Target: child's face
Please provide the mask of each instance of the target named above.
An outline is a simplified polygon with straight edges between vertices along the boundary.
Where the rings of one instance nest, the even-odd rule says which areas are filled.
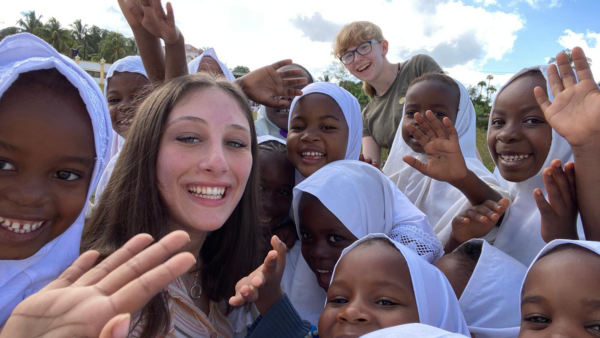
[[[349,129],[344,115],[341,109],[334,99],[325,94],[315,93],[307,95],[299,100],[295,106],[292,115],[287,141],[287,151],[288,157],[293,166],[305,177],[312,175],[317,170],[327,164],[345,158],[349,134]]]
[[[462,259],[458,256],[457,252],[442,256],[435,265],[446,277],[450,283],[458,299],[461,297],[469,281],[473,271],[468,271]]]
[[[205,72],[211,74],[217,74],[224,75],[222,70],[218,62],[213,58],[209,56],[205,56],[207,57],[203,57],[200,63],[198,68],[198,72]]]
[[[415,120],[414,116],[417,112],[424,116],[427,110],[431,110],[441,123],[444,117],[448,117],[454,125],[456,121],[458,110],[460,93],[454,88],[438,81],[423,81],[417,83],[410,87],[406,95],[405,108],[405,114],[402,126],[402,135],[403,139],[415,153],[424,153],[423,148],[410,132],[406,129],[406,125],[410,124],[425,133]]]
[[[113,76],[108,79],[107,84],[107,103],[109,108],[113,130],[117,132],[121,137],[125,138],[130,127],[135,113],[135,108],[132,104],[136,97],[150,82],[146,77],[138,73],[122,72],[115,72]]]
[[[376,330],[399,325],[419,322],[419,315],[409,269],[405,259],[398,250],[384,243],[377,242],[362,245],[357,247],[344,256],[338,265],[335,276],[327,293],[327,303],[318,323],[319,335],[324,338],[343,337],[358,337]]]
[[[157,163],[157,178],[160,192],[178,229],[182,229],[190,233],[213,231],[220,228],[230,216],[243,195],[252,166],[251,133],[247,118],[236,100],[222,90],[207,89],[193,92],[176,104],[169,115],[159,148]]]
[[[92,124],[83,101],[77,97],[72,97],[46,89],[17,87],[7,91],[0,100],[0,225],[0,260],[11,260],[24,259],[33,255],[46,244],[62,234],[73,224],[84,208],[95,162],[95,150]]]
[[[337,218],[334,214],[329,211],[315,196],[307,193],[303,193],[299,205],[299,227],[302,241],[301,250],[304,258],[307,263],[316,276],[318,284],[324,289],[327,290],[329,286],[334,268],[343,250],[347,247],[354,243],[357,239]]]
[[[260,149],[259,152],[261,188],[261,214],[259,218],[263,231],[267,232],[274,229],[280,222],[288,216],[292,203],[293,197],[293,189],[295,182],[294,168],[288,160],[285,152],[264,150]]]
[[[523,289],[521,305],[521,325],[520,338],[547,337],[600,337],[600,268],[600,257],[592,252],[585,252],[575,249],[565,249],[564,251],[556,252],[544,257],[534,264],[526,278]]]
[[[286,131],[288,130],[289,115],[290,111],[289,111],[291,103],[295,97],[285,97],[290,103],[283,107],[275,108],[265,106],[265,111],[267,116],[269,120],[273,123],[279,128]],[[288,65],[288,66],[281,67],[279,71],[284,71],[288,70],[297,69],[298,67],[294,65]],[[301,90],[309,84],[304,84],[293,86],[293,88]],[[309,74],[303,71],[302,76],[309,78]]]
[[[492,120],[488,134],[488,146],[492,157],[503,178],[512,182],[522,182],[536,175],[541,169],[547,157],[552,141],[552,129],[545,119],[544,115],[533,94],[533,90],[537,85],[545,89],[546,83],[542,76],[522,76],[515,80],[502,91],[496,100],[494,110],[489,118]]]

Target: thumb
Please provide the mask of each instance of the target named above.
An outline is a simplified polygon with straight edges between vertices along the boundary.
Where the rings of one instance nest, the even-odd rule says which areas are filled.
[[[416,159],[415,157],[407,155],[403,157],[403,161],[420,172],[424,175],[428,176],[427,173],[427,164],[424,163]]]
[[[278,236],[274,235],[271,240],[271,244],[273,248],[277,251],[277,261],[276,272],[280,275],[282,275],[285,268],[286,263],[286,259],[287,247],[279,238]]]
[[[497,210],[497,212],[500,216],[504,214],[508,208],[510,204],[510,202],[508,199],[504,198],[499,201],[498,202],[501,208],[501,210]]]
[[[100,334],[99,338],[126,338],[129,332],[129,329],[131,318],[129,313],[125,314],[118,315],[112,318],[104,327]]]

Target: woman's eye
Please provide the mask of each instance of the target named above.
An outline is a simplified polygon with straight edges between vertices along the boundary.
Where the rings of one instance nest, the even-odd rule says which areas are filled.
[[[539,124],[544,123],[544,121],[540,119],[532,118],[531,119],[527,119],[527,120],[523,122],[526,124]]]
[[[387,300],[380,300],[375,304],[385,306],[390,306],[397,305],[397,304],[391,301]]]
[[[226,143],[228,144],[227,145],[231,147],[238,148],[245,148],[246,146],[246,144],[239,141],[230,141]]]
[[[291,194],[287,191],[283,190],[279,190],[278,193],[279,195],[286,196],[290,195]]]
[[[335,235],[331,235],[329,238],[329,241],[335,243],[339,242],[343,240],[343,238]]]
[[[54,177],[55,177],[61,180],[69,181],[73,181],[79,178],[80,178],[80,176],[72,172],[66,171],[60,171],[56,172]]]
[[[196,143],[200,142],[199,138],[195,136],[180,136],[182,137],[177,137],[177,140],[182,142],[185,143]]]
[[[0,161],[0,170],[5,171],[14,171],[16,170],[15,166],[8,162],[4,161]]]
[[[544,324],[548,324],[552,322],[550,319],[544,317],[538,316],[533,316],[525,318],[525,321],[528,321],[534,323]]]

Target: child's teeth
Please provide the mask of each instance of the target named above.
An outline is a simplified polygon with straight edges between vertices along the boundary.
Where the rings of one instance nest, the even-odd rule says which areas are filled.
[[[10,220],[0,216],[0,225],[7,229],[19,234],[28,233],[32,231],[36,230],[41,227],[44,222],[43,221],[35,223],[24,223],[21,226],[21,221]]]
[[[20,223],[16,222],[12,223],[12,228],[15,229],[19,229],[20,227]]]
[[[24,230],[29,230],[31,229],[31,225],[29,224],[24,224],[23,227]]]

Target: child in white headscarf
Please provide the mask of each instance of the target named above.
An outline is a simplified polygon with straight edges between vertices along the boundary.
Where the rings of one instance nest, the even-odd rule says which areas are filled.
[[[430,227],[426,217],[403,195],[391,181],[377,169],[370,165],[359,161],[344,160],[331,163],[320,169],[300,184],[294,188],[294,202],[293,207],[299,236],[302,243],[302,256],[295,269],[292,287],[284,290],[288,295],[292,303],[303,318],[316,323],[322,310],[322,302],[330,282],[334,266],[343,250],[357,240],[371,233],[383,233],[416,252],[427,262],[434,263],[443,253],[443,249]]]
[[[411,324],[406,324],[392,327],[375,331],[361,337],[364,338],[396,338],[400,337],[405,338],[464,338],[468,336],[460,334],[451,333],[447,331],[423,324],[418,324],[415,323]]]
[[[100,179],[94,196],[95,202],[99,201],[114,169],[121,148],[124,142],[133,119],[136,108],[134,103],[140,94],[142,94],[150,83],[141,59],[139,56],[128,56],[113,63],[109,69],[106,76],[106,84],[104,88],[104,94],[109,110],[114,131],[111,152],[111,159]]]
[[[213,48],[209,48],[200,55],[193,60],[188,63],[188,68],[189,74],[194,74],[198,72],[206,72],[215,75],[219,75],[224,76],[227,80],[232,82],[236,80],[232,72],[227,68],[225,64],[218,59],[216,52]]]
[[[470,332],[476,338],[515,338],[519,335],[520,320],[519,312],[520,304],[520,288],[526,272],[526,267],[516,260],[488,243],[482,239],[473,239],[463,244],[455,250],[439,259],[436,265],[447,277],[455,292]]]
[[[435,232],[442,243],[446,245],[451,241],[452,219],[460,212],[473,205],[479,205],[487,200],[500,201],[502,194],[497,186],[497,181],[477,157],[476,150],[475,110],[465,87],[457,81],[443,74],[426,74],[412,82],[407,92],[403,117],[388,160],[382,170],[416,206],[426,214]],[[501,216],[502,209],[496,209],[497,215],[488,215],[488,223],[495,223]],[[502,201],[502,207],[507,207],[509,201]]]
[[[326,82],[317,82],[304,87],[302,96],[296,97],[292,103],[290,110],[288,134],[286,142],[288,157],[296,169],[296,183],[299,183],[319,169],[329,163],[343,159],[358,160],[360,155],[362,131],[362,121],[359,103],[355,97],[347,91],[335,84]]]
[[[534,260],[528,271],[521,290],[521,319],[520,338],[537,337],[541,336],[548,337],[562,336],[579,337],[596,337],[600,331],[600,283],[600,243],[592,241],[564,240],[555,240],[544,247]]]
[[[99,87],[91,77],[72,61],[57,53],[50,45],[30,34],[18,34],[4,39],[0,44],[0,145],[0,191],[0,309],[0,327],[5,322],[15,306],[25,298],[38,291],[61,274],[79,256],[79,245],[84,222],[84,206],[90,197],[109,158],[112,134],[110,116]]]

